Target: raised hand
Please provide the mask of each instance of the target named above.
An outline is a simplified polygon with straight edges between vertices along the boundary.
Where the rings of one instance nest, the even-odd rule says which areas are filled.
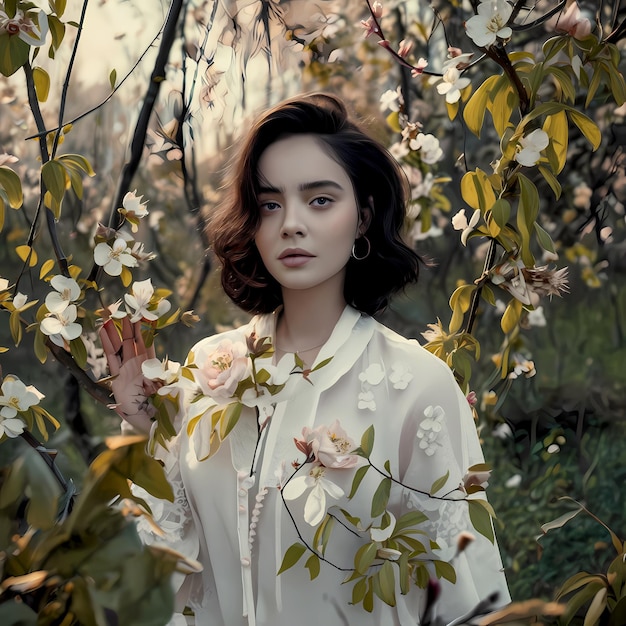
[[[121,417],[138,430],[145,432],[150,430],[152,416],[154,411],[148,400],[148,396],[155,393],[160,386],[153,381],[146,379],[142,372],[142,362],[155,357],[154,345],[146,348],[141,332],[141,322],[131,323],[126,316],[122,321],[122,338],[112,320],[107,320],[101,328],[99,334],[112,378],[111,385],[116,404],[114,408]]]

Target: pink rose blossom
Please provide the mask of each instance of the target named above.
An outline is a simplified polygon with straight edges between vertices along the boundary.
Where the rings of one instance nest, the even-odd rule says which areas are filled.
[[[250,367],[250,361],[245,343],[241,342],[235,342],[225,339],[220,342],[215,351],[209,354],[203,363],[199,365],[196,376],[204,393],[215,399],[227,400],[233,398],[239,383],[251,374]]]
[[[327,468],[340,469],[347,469],[355,467],[359,461],[359,457],[350,453],[356,448],[355,442],[347,435],[337,420],[330,426],[322,425],[315,429],[305,427],[302,432],[303,440],[296,440],[296,447]]]

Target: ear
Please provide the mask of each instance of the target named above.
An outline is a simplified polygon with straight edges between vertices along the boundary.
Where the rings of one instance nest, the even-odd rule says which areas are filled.
[[[373,216],[373,200],[372,196],[368,196],[368,206],[359,208],[359,224],[358,231],[359,235],[363,236],[365,232],[369,229]]]

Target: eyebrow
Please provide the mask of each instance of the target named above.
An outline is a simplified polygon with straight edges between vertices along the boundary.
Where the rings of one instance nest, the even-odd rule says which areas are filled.
[[[319,181],[314,181],[303,183],[298,186],[299,191],[308,191],[323,188],[331,187],[341,191],[345,189],[338,183],[331,180],[321,180]],[[268,183],[264,183],[258,186],[258,193],[283,193],[284,189],[275,187]]]

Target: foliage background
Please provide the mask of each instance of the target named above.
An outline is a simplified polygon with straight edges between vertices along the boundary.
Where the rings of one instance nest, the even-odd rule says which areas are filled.
[[[444,100],[424,78],[413,79],[371,39],[365,40],[357,22],[368,16],[365,2],[305,2],[227,3],[232,13],[241,10],[241,57],[249,58],[245,87],[237,79],[238,59],[229,58],[225,50],[233,39],[224,13],[211,25],[221,42],[201,48],[211,13],[209,3],[190,3],[186,39],[173,48],[150,128],[149,142],[131,187],[149,201],[150,221],[141,223],[138,238],[159,256],[133,274],[136,281],[150,276],[154,285],[171,289],[177,307],[194,310],[202,319],[193,329],[174,325],[159,334],[158,353],[181,362],[187,349],[199,338],[245,319],[222,295],[201,228],[204,218],[220,200],[222,176],[234,140],[256,110],[297,92],[324,89],[342,96],[380,139],[391,145],[397,138],[378,102],[382,93],[401,84],[425,131],[437,135],[445,155],[433,170],[452,179],[442,189],[449,201],[433,208],[433,231],[415,242],[423,256],[433,261],[417,286],[395,301],[381,320],[409,337],[419,337],[436,318],[449,318],[448,297],[455,287],[480,275],[484,251],[477,237],[463,248],[449,219],[464,205],[458,191],[464,169],[458,158],[464,153],[468,168],[487,167],[498,151],[497,136],[486,131],[479,141],[464,128],[460,115],[451,121]],[[541,187],[542,213],[551,224],[561,263],[569,263],[570,293],[542,303],[546,326],[524,324],[515,349],[536,365],[535,377],[499,382],[497,365],[484,357],[473,375],[485,455],[494,467],[489,493],[498,514],[497,531],[514,598],[551,597],[564,579],[582,569],[603,572],[611,558],[609,536],[599,525],[582,518],[538,540],[541,525],[572,509],[562,495],[581,501],[621,537],[626,536],[626,500],[620,494],[626,475],[626,383],[626,248],[624,146],[626,139],[626,110],[601,95],[593,102],[590,113],[603,132],[601,149],[593,154],[583,139],[572,136],[561,180],[564,194],[556,201],[545,184]],[[91,19],[107,38],[99,48],[95,35],[75,72],[67,101],[67,119],[78,116],[108,97],[111,70],[116,69],[118,79],[132,68],[130,77],[103,106],[79,121],[65,137],[63,151],[85,154],[98,174],[86,180],[83,200],[67,198],[57,232],[75,264],[90,267],[96,223],[108,221],[119,174],[128,155],[129,135],[137,117],[154,58],[154,48],[134,67],[141,51],[157,33],[167,3],[154,1],[151,7],[108,0]],[[88,462],[101,450],[104,437],[119,430],[119,418],[81,391],[66,370],[51,359],[34,371],[30,336],[18,348],[0,355],[2,369],[36,385],[46,396],[45,407],[64,424],[49,444],[61,450],[57,462],[63,473],[80,484]],[[5,227],[0,234],[0,276],[15,279],[23,270],[14,248],[25,240],[38,195],[37,152],[34,141],[23,141],[34,129],[19,73],[0,82],[0,150],[20,157],[15,167],[24,184],[24,210],[7,210]],[[412,35],[422,56],[443,58],[446,48],[440,29],[428,38],[433,13],[420,3],[388,2],[387,35],[395,42]],[[481,305],[476,330],[484,356],[500,351],[498,310]],[[456,1],[438,4],[450,43],[468,49]],[[65,50],[48,62],[53,91],[41,111],[53,127]],[[180,147],[189,150],[194,138],[193,162],[185,161],[203,208],[190,201],[181,174]],[[243,10],[266,11],[275,25],[270,34],[254,32],[254,19],[244,20]],[[21,285],[41,301],[47,292],[34,271],[24,273]],[[534,51],[546,36],[544,31],[516,35],[515,45]],[[477,85],[498,68],[488,60],[471,69],[472,82]],[[181,135],[175,117],[182,104],[180,89],[193,90]],[[0,447],[3,464],[24,451],[13,439]],[[0,345],[12,345],[5,311],[0,313]],[[41,259],[53,256],[43,232],[36,241]],[[112,279],[106,284],[108,304],[124,292]],[[621,72],[626,67],[621,41]],[[580,5],[595,12],[595,2]],[[272,47],[271,61],[261,51]],[[616,7],[601,3],[607,14]]]

